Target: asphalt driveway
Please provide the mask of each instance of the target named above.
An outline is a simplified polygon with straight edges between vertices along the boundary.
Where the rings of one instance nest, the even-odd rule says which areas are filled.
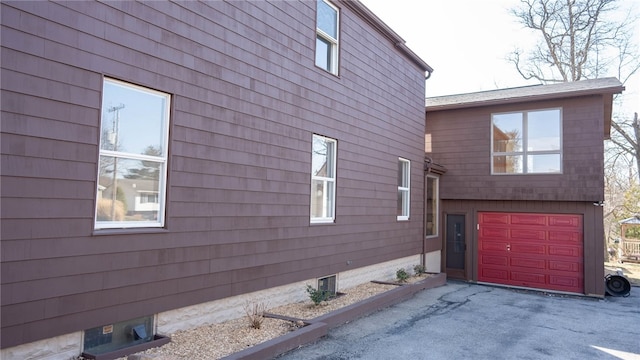
[[[277,360],[420,359],[640,359],[640,288],[634,286],[629,297],[608,297],[603,300],[553,295],[542,293],[455,282],[450,282],[444,286],[423,291],[409,300],[329,331],[329,335],[314,343],[292,351]]]

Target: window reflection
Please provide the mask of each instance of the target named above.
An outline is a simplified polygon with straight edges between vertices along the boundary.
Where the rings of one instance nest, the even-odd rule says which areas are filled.
[[[398,190],[397,213],[397,220],[408,220],[409,216],[410,206],[410,164],[409,160],[404,159],[400,158],[398,162]]]
[[[135,85],[105,78],[103,89],[100,147],[96,200],[95,229],[110,228],[143,227],[158,227],[163,225],[168,134],[169,95]]]
[[[335,140],[316,135],[312,137],[312,171],[310,211],[311,222],[325,222],[332,221],[335,217],[335,172],[336,142]]]
[[[326,3],[325,1],[319,0],[317,3],[317,27],[328,35],[333,38],[337,38],[337,11]]]
[[[562,132],[561,109],[546,109],[541,110],[502,114],[493,114],[492,119],[492,174],[547,173],[562,173],[562,140],[561,136]]]

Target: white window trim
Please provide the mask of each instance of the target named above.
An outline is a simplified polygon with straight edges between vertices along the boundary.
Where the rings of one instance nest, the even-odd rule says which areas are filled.
[[[555,107],[553,108],[531,109],[529,110],[515,111],[496,113],[492,113],[490,125],[491,141],[490,145],[491,149],[491,156],[490,160],[491,166],[491,175],[505,175],[509,176],[516,175],[552,175],[563,174],[563,112],[561,107]],[[546,111],[549,110],[559,110],[559,150],[533,151],[527,150],[528,142],[528,132],[527,127],[528,117],[528,113],[542,111]],[[523,116],[523,132],[522,136],[523,140],[522,151],[516,152],[494,152],[494,133],[493,129],[494,123],[494,115],[509,114],[515,114],[520,112]],[[528,155],[554,155],[556,154],[560,155],[560,170],[557,172],[528,172]],[[519,173],[496,173],[494,170],[494,156],[513,156],[515,155],[523,157],[523,172]]]
[[[334,178],[329,177],[315,176],[312,169],[311,174],[311,191],[310,196],[313,196],[313,180],[322,181],[324,185],[323,189],[326,189],[326,183],[333,183],[333,189],[331,203],[332,208],[331,217],[315,217],[311,216],[311,201],[310,204],[310,223],[316,224],[321,223],[334,223],[336,214],[336,182],[337,144],[337,140],[319,135],[313,133],[312,140],[312,153],[313,151],[313,138],[319,138],[325,141],[332,142],[334,145],[331,173],[334,174]],[[323,208],[327,208],[327,200],[325,196],[323,196]]]
[[[398,192],[402,191],[407,193],[407,202],[403,203],[404,213],[406,210],[406,215],[397,215],[397,221],[405,221],[409,220],[410,216],[411,192],[410,193],[411,177],[411,164],[410,160],[402,158],[398,158],[399,161],[407,164],[408,168],[407,175],[407,181],[408,187],[403,187],[398,184]]]
[[[331,73],[338,76],[339,45],[340,29],[340,13],[339,9],[330,2],[326,0],[317,0],[322,1],[336,11],[336,38],[334,38],[322,30],[318,26],[318,21],[316,17],[316,35],[320,37],[331,44],[331,61],[329,69],[322,69]],[[318,50],[316,47],[316,54]]]
[[[436,201],[435,202],[434,216],[433,223],[435,227],[435,233],[430,235],[426,235],[426,230],[425,233],[425,238],[429,238],[438,237],[440,228],[439,223],[439,206],[440,202],[439,195],[439,176],[433,175],[428,175],[425,177],[429,178],[434,179],[435,183],[434,197]],[[427,223],[426,218],[427,213],[426,210],[426,200],[425,203],[425,228]],[[425,181],[425,187],[428,191],[428,183],[429,182]],[[427,193],[425,190],[425,196]]]
[[[99,149],[98,170],[97,179],[100,179],[100,156],[107,156],[132,160],[142,160],[160,163],[162,170],[159,175],[158,202],[158,220],[154,221],[97,221],[98,205],[98,195],[101,186],[98,180],[95,194],[94,230],[115,229],[162,228],[165,224],[166,200],[166,187],[168,151],[169,127],[170,122],[171,98],[170,94],[134,84],[105,77],[103,81],[102,93],[104,93],[104,83],[108,82],[116,84],[124,87],[128,87],[160,96],[166,98],[163,114],[165,121],[162,136],[164,156],[160,157],[147,155],[108,150]],[[103,144],[101,138],[98,144]],[[102,137],[102,131],[100,131],[100,136]]]

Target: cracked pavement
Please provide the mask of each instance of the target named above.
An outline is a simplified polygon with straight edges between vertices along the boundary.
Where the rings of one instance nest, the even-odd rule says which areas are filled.
[[[281,360],[420,359],[613,359],[640,360],[640,288],[634,286],[629,297],[608,297],[603,300],[573,296],[554,295],[542,292],[511,289],[449,281],[448,285],[423,291],[406,301],[331,330],[327,336],[312,344],[301,347],[277,358]]]

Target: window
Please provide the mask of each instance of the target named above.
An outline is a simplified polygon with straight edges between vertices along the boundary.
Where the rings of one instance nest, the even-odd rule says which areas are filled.
[[[438,215],[439,193],[439,177],[428,175],[426,178],[426,191],[425,214],[425,237],[438,236],[438,223],[439,219]]]
[[[335,202],[336,160],[336,150],[337,142],[338,141],[313,134],[312,145],[312,170],[311,193],[311,209],[310,214],[311,222],[333,222],[335,219]]]
[[[337,8],[329,2],[324,0],[317,0],[316,38],[316,55],[315,64],[325,70],[337,75],[338,71],[338,36],[339,12]]]
[[[83,339],[84,347],[84,353],[88,355],[99,355],[152,341],[154,338],[154,320],[152,315],[143,317],[105,325],[85,330]],[[96,357],[87,357],[91,359]]]
[[[170,95],[153,90],[111,79],[104,78],[103,90],[98,182],[95,217],[95,229],[146,227],[162,227],[164,223],[164,216],[169,115],[170,107]]]
[[[397,220],[409,220],[410,200],[410,161],[405,159],[399,158],[398,165],[398,192],[397,215]]]
[[[331,275],[333,276],[330,276],[318,279],[318,283],[317,290],[321,291],[324,294],[328,297],[332,297],[336,296],[337,292],[336,285],[336,275]]]
[[[562,152],[561,147],[562,130],[561,109],[547,109],[533,111],[496,114],[492,115],[492,174],[520,174],[543,173],[562,173]]]
[[[139,198],[140,198],[140,202],[141,204],[150,203],[158,203],[158,194],[156,193],[140,193]]]

